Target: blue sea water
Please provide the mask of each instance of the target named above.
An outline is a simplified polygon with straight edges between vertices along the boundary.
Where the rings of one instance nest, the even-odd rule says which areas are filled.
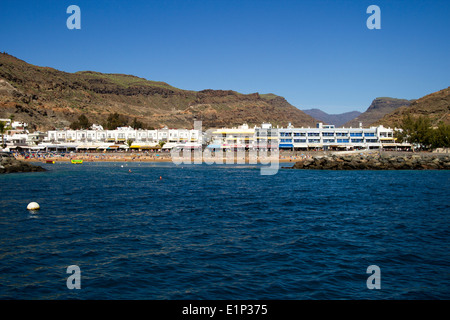
[[[262,176],[257,166],[243,165],[204,165],[176,166],[171,163],[85,163],[81,165],[58,163],[42,164],[49,172],[0,175],[0,299],[303,299],[450,299],[450,207],[449,203],[450,171],[345,171],[281,170],[274,176]],[[69,290],[66,285],[69,265],[78,265],[81,270],[81,290]],[[369,265],[378,265],[381,271],[381,289],[368,290],[366,283]],[[41,204],[41,210],[34,214],[25,209],[31,200]]]

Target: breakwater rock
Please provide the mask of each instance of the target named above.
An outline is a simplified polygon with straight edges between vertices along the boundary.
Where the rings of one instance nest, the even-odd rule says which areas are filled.
[[[33,165],[23,161],[20,161],[14,158],[14,156],[8,153],[4,152],[0,152],[0,174],[5,173],[29,172],[37,172],[46,171],[46,169],[42,168],[43,167]]]
[[[305,169],[328,170],[450,170],[450,156],[426,155],[384,155],[374,154],[366,155],[362,154],[352,155],[341,155],[319,156],[296,162],[291,169]]]

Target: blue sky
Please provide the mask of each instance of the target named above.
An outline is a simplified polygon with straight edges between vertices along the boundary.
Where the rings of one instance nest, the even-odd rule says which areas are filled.
[[[329,113],[339,113],[355,110],[364,111],[374,98],[383,96],[414,99],[450,86],[450,1],[346,0],[326,1],[322,0],[300,1],[235,0],[121,1],[42,0],[38,1],[0,0],[0,52],[6,52],[35,65],[52,67],[67,72],[90,70],[102,72],[131,74],[152,80],[164,81],[176,87],[189,90],[228,89],[244,93],[274,93],[282,96],[299,109],[319,108]],[[70,30],[66,27],[67,7],[74,4],[81,8],[81,30]],[[370,30],[366,27],[367,7],[373,4],[381,8],[381,30]]]

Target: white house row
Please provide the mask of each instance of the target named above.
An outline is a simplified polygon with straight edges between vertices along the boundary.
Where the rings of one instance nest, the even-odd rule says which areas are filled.
[[[156,149],[161,149],[162,142],[164,142],[163,149],[169,149],[177,145],[200,147],[202,142],[202,135],[199,130],[179,129],[138,130],[127,127],[111,130],[53,130],[46,132],[37,132],[29,134],[25,133],[16,133],[10,136],[5,135],[5,140],[9,149],[23,149],[53,151],[101,150],[122,149],[128,149],[128,148],[141,150]]]
[[[58,130],[48,131],[46,140],[50,142],[101,142],[124,143],[130,140],[142,142],[159,142],[159,141],[180,143],[181,142],[197,142],[201,139],[201,135],[198,130],[178,129],[141,130],[137,130],[127,127],[114,130]]]
[[[394,135],[394,130],[382,126],[366,128],[336,128],[332,125],[324,125],[320,123],[314,128],[296,128],[290,125],[286,128],[274,128],[271,124],[265,123],[260,126],[251,128],[245,124],[236,128],[226,128],[203,131],[190,129],[177,129],[137,130],[127,127],[114,130],[52,130],[45,133],[41,132],[16,134],[4,138],[9,149],[17,148],[48,151],[91,150],[134,149],[139,150],[160,149],[163,141],[162,149],[169,149],[176,147],[199,148],[203,146],[215,149],[233,150],[238,148],[251,149],[271,149],[304,150],[317,149],[326,150],[369,149],[411,147],[407,144],[397,144]]]

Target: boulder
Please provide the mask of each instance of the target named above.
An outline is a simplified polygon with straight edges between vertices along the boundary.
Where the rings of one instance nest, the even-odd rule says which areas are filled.
[[[12,155],[12,154],[7,153],[4,152],[0,153],[0,174],[2,173],[6,173],[29,172],[38,172],[45,171],[47,170],[39,166],[33,165],[26,162],[15,159]]]
[[[450,169],[450,157],[444,157],[421,155],[406,155],[408,156],[394,155],[383,156],[377,155],[346,155],[340,156],[335,154],[331,156],[323,156],[297,162],[295,164],[292,168],[297,169],[312,169],[335,170],[425,170],[446,170]]]

